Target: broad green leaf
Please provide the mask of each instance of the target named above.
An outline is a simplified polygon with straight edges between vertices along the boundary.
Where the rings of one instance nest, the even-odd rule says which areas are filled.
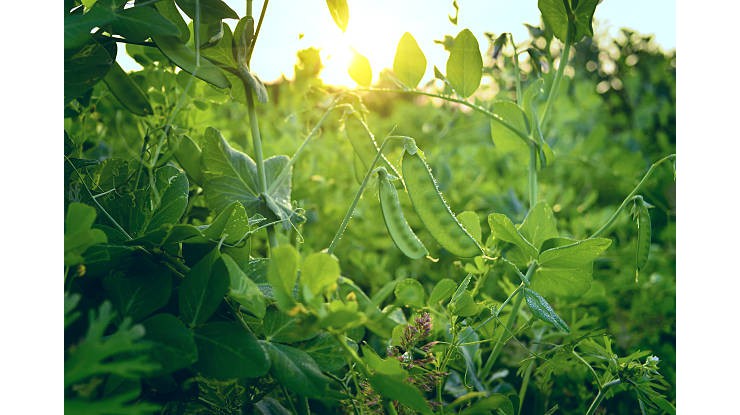
[[[365,87],[370,87],[372,80],[372,70],[368,59],[364,56],[354,51],[353,57],[348,70],[350,76],[358,85]]]
[[[363,352],[363,360],[366,362],[372,373],[369,375],[368,379],[372,387],[384,397],[392,400],[396,400],[400,403],[414,410],[418,413],[428,414],[432,413],[421,392],[414,386],[408,383],[409,374],[400,366],[400,362],[394,358],[382,359],[368,346],[362,348]]]
[[[201,165],[201,160],[202,152],[200,148],[189,136],[182,134],[172,134],[168,136],[168,145],[173,151],[175,157],[178,163],[195,184],[202,185],[203,181],[203,177]]]
[[[244,207],[240,202],[235,201],[218,214],[214,220],[203,232],[204,236],[212,240],[217,241],[223,240],[226,244],[234,244],[244,239],[251,229],[250,222]]]
[[[97,82],[103,79],[115,61],[115,45],[112,54],[100,43],[94,40],[91,40],[79,49],[65,50],[64,71],[64,101],[65,105],[74,99],[80,97],[93,87]]]
[[[530,309],[535,316],[542,320],[551,324],[557,328],[565,332],[571,332],[563,319],[559,316],[545,299],[538,293],[528,288],[524,288],[524,297]]]
[[[534,247],[539,251],[545,241],[549,239],[558,237],[557,224],[550,206],[544,201],[540,201],[531,208],[523,222],[519,228],[519,232],[526,240],[531,242]]]
[[[112,273],[103,279],[103,286],[107,295],[121,316],[130,318],[135,322],[139,321],[168,303],[172,289],[172,278],[169,272],[158,267],[151,267],[145,271],[133,272],[126,275],[121,272]]]
[[[450,313],[462,317],[468,317],[477,315],[481,310],[481,306],[475,302],[471,293],[472,292],[465,290],[467,291],[462,292],[460,296],[450,302],[449,309]]]
[[[315,361],[308,353],[296,348],[276,343],[266,342],[261,342],[268,354],[271,362],[270,374],[281,384],[286,387],[291,391],[303,396],[318,398],[324,397],[330,393],[329,386],[330,379],[321,372],[321,370]]]
[[[180,41],[184,43],[188,41],[190,36],[190,31],[187,24],[177,8],[174,0],[160,0],[154,3],[154,7],[156,8],[160,15],[167,19],[177,27],[179,34],[177,35]]]
[[[425,302],[425,294],[424,289],[420,282],[414,279],[408,279],[408,278],[398,282],[394,290],[394,293],[396,297],[396,303],[402,305],[409,307],[415,307],[420,308],[424,306]]]
[[[187,208],[189,184],[186,175],[175,167],[167,165],[158,169],[155,174],[155,181],[156,191],[150,191],[150,198],[143,211],[145,216],[145,220],[139,232],[140,233],[156,229],[165,224],[173,224],[178,222]]]
[[[482,238],[482,232],[478,215],[472,211],[465,211],[458,214],[457,217],[458,220],[473,238],[480,243]]]
[[[147,97],[139,86],[128,75],[120,66],[116,61],[115,61],[103,79],[105,83],[116,98],[127,110],[136,115],[144,116],[154,114]]]
[[[297,278],[298,266],[300,259],[299,253],[290,245],[281,245],[273,249],[270,262],[268,266],[267,279],[273,290],[278,307],[283,311],[287,312],[292,308],[295,303],[293,295],[293,291]]]
[[[73,202],[68,207],[65,223],[64,244],[64,262],[65,266],[72,266],[85,262],[83,255],[87,249],[94,245],[108,242],[104,232],[98,229],[91,229],[97,215],[95,208],[81,203]]]
[[[232,258],[224,253],[221,257],[229,276],[230,286],[228,295],[246,309],[260,319],[264,318],[266,310],[266,305],[264,295],[255,282],[250,279]]]
[[[176,65],[191,74],[219,88],[229,88],[231,84],[222,71],[205,57],[201,56],[198,62],[195,51],[181,42],[180,38],[173,36],[169,36],[153,35],[152,38],[162,53]]]
[[[64,23],[64,46],[65,52],[80,48],[91,40],[91,30],[95,27],[102,27],[110,23],[115,17],[114,10],[101,3],[100,5],[95,5],[86,13],[69,14],[65,12]]]
[[[319,333],[318,327],[311,321],[303,320],[296,317],[292,317],[272,307],[269,307],[262,322],[262,330],[266,341],[285,343],[295,343],[311,339],[317,336]]]
[[[505,394],[495,393],[489,396],[474,403],[474,404],[460,412],[461,415],[487,415],[492,414],[513,415],[516,413],[513,405],[510,399]]]
[[[150,353],[151,358],[161,366],[161,373],[169,373],[189,366],[198,360],[198,353],[192,332],[186,328],[184,324],[174,316],[170,314],[157,314],[142,322],[146,332],[144,339],[152,343],[152,347]]]
[[[396,77],[407,87],[412,89],[416,87],[426,71],[426,66],[427,62],[425,56],[414,37],[409,32],[405,32],[398,43],[393,65],[393,71]]]
[[[431,306],[438,305],[442,302],[450,298],[453,293],[455,292],[457,285],[452,279],[446,278],[439,280],[433,289],[429,297],[428,304]]]
[[[201,53],[209,60],[223,67],[235,68],[237,67],[237,63],[234,58],[233,53],[233,35],[229,26],[225,23],[219,23],[221,26],[221,37],[219,41],[210,47],[201,49]]]
[[[218,21],[225,19],[238,19],[239,17],[236,12],[232,9],[224,2],[220,0],[175,0],[180,9],[189,17],[195,21],[196,15],[196,4],[200,5],[200,10],[199,17],[201,22],[206,23]]]
[[[512,243],[519,247],[524,252],[532,258],[536,258],[539,250],[535,247],[527,240],[523,236],[506,215],[498,213],[491,213],[488,217],[489,226],[491,227],[492,236],[502,241]]]
[[[137,6],[118,11],[111,23],[113,32],[121,35],[125,38],[137,42],[143,42],[153,35],[172,36],[180,36],[180,32],[177,26],[169,20],[162,16],[154,7],[146,6]]]
[[[480,84],[482,73],[482,59],[477,39],[469,29],[463,29],[456,37],[446,65],[446,78],[460,97],[466,98],[473,94],[477,89]]]
[[[573,41],[576,42],[580,41],[584,37],[592,37],[593,33],[592,22],[595,9],[600,0],[580,0],[574,11],[575,35]]]
[[[517,159],[521,161],[528,160],[529,154],[529,145],[523,141],[521,137],[504,125],[496,118],[491,118],[490,122],[491,136],[496,150],[502,154],[514,154]],[[493,104],[492,112],[505,122],[518,130],[527,137],[530,131],[526,114],[516,103],[509,101],[498,101]]]
[[[378,290],[373,294],[371,298],[372,302],[375,306],[380,307],[383,303],[393,292],[397,284],[401,280],[394,280],[385,284]]]
[[[203,177],[206,200],[211,208],[219,211],[224,209],[236,200],[243,204],[250,216],[259,213],[266,216],[271,215],[284,221],[285,227],[290,228],[289,221],[293,214],[290,198],[291,190],[290,169],[288,175],[288,179],[282,180],[280,184],[276,183],[277,177],[289,161],[286,155],[273,156],[265,160],[265,174],[267,182],[269,200],[262,202],[260,198],[256,163],[247,155],[232,148],[217,129],[208,127],[205,132],[202,156]]]
[[[182,317],[189,326],[196,326],[205,322],[216,310],[229,289],[229,277],[222,261],[217,261],[220,257],[219,250],[215,248],[192,267],[180,285],[179,292],[179,310]]]
[[[266,374],[270,366],[269,357],[253,335],[238,323],[232,322],[213,322],[196,329],[194,335],[197,346],[199,358],[194,367],[205,376],[220,379],[245,378],[256,378]]]
[[[554,296],[577,297],[587,292],[591,284],[593,269],[593,262],[601,253],[607,249],[611,242],[609,239],[599,238],[593,238],[580,241],[567,245],[549,249],[541,253],[538,260],[539,266],[532,278],[531,288],[544,296]]]
[[[332,17],[337,26],[344,32],[347,28],[349,17],[349,11],[348,6],[346,0],[326,0],[326,3]]]
[[[347,365],[347,360],[342,347],[336,339],[330,334],[326,332],[321,332],[314,338],[302,345],[302,349],[309,354],[323,371],[331,372],[339,369]],[[350,345],[356,350],[356,344],[352,343]]]
[[[326,314],[321,318],[319,323],[322,328],[329,328],[334,330],[345,331],[355,327],[361,326],[367,319],[365,315],[358,310],[358,303],[354,301],[343,302],[339,300],[334,300],[328,304]]]
[[[545,23],[553,32],[553,33],[560,41],[565,42],[567,35],[569,22],[568,15],[568,11],[565,4],[568,1],[558,0],[538,0],[538,7]]]
[[[308,255],[303,261],[301,268],[301,284],[308,289],[312,295],[317,296],[321,294],[323,290],[332,286],[336,287],[338,279],[340,276],[340,269],[338,259],[334,256],[330,254],[322,252],[319,252]]]

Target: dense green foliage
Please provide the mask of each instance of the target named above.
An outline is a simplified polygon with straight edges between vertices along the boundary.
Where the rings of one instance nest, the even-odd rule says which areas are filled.
[[[528,414],[675,413],[675,133],[675,54],[661,52],[649,38],[625,30],[623,38],[601,46],[590,36],[595,0],[539,0],[544,24],[530,28],[531,39],[516,44],[508,33],[488,34],[489,52],[480,55],[478,39],[466,28],[439,41],[451,53],[444,72],[434,67],[438,79],[419,85],[428,63],[411,33],[401,37],[394,66],[370,87],[349,91],[322,84],[317,50],[299,50],[294,80],[265,85],[248,68],[258,34],[252,15],[240,18],[220,0],[163,0],[123,9],[124,1],[100,0],[93,2],[65,1],[65,410],[79,414],[400,413]],[[326,1],[326,8],[340,27],[346,27],[350,15],[345,1]],[[128,53],[144,68],[127,74],[114,62],[117,53]],[[367,61],[358,56],[350,72],[360,85],[369,85]],[[239,21],[233,32],[222,20]],[[177,7],[195,22],[184,22]]]

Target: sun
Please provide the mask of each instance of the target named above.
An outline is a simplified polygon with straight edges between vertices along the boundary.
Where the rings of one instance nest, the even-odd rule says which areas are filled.
[[[331,22],[322,26],[318,47],[321,51],[321,56],[324,67],[319,77],[327,84],[352,88],[357,86],[356,82],[352,80],[348,73],[348,69],[356,52],[369,59],[373,74],[372,82],[376,82],[382,69],[392,67],[396,46],[403,33],[400,25],[387,15],[383,13],[383,8],[372,7],[367,1],[353,6],[346,32],[342,32],[338,27]]]

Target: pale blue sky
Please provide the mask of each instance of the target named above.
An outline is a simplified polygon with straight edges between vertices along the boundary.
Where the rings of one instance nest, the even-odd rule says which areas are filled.
[[[349,0],[350,16],[347,34],[342,34],[333,22],[324,0],[271,0],[269,5],[258,43],[252,59],[252,70],[267,82],[277,79],[283,74],[288,78],[292,78],[296,50],[313,46],[321,48],[325,68],[322,74],[326,81],[352,85],[345,70],[351,55],[350,46],[369,58],[376,77],[382,68],[391,66],[396,45],[404,31],[408,31],[416,38],[429,63],[425,79],[432,78],[432,64],[444,69],[447,53],[433,40],[443,38],[445,34],[454,35],[464,28],[469,28],[478,38],[482,52],[488,47],[484,32],[512,32],[516,41],[526,40],[528,35],[523,23],[539,24],[539,13],[536,0],[458,0],[460,10],[457,28],[450,23],[447,16],[453,13],[452,0]],[[666,50],[675,48],[675,2],[671,0],[605,0],[595,9],[596,31],[617,35],[620,27],[628,27],[643,33],[654,34],[659,45]],[[245,0],[225,0],[242,17],[245,13]],[[254,0],[254,13],[258,15],[263,1]],[[128,69],[134,68],[125,57],[121,57],[122,63]],[[233,27],[236,22],[229,20],[229,24]]]

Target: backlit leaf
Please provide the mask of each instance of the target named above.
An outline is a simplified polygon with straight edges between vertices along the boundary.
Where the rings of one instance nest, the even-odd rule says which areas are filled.
[[[466,98],[473,94],[477,89],[480,84],[482,73],[482,58],[477,40],[473,34],[469,29],[463,29],[456,37],[447,62],[446,71],[446,77],[459,96]]]
[[[403,84],[409,88],[415,88],[423,76],[426,70],[426,66],[427,62],[423,52],[414,38],[410,33],[406,32],[402,36],[397,47],[393,65],[393,71],[395,75]]]

